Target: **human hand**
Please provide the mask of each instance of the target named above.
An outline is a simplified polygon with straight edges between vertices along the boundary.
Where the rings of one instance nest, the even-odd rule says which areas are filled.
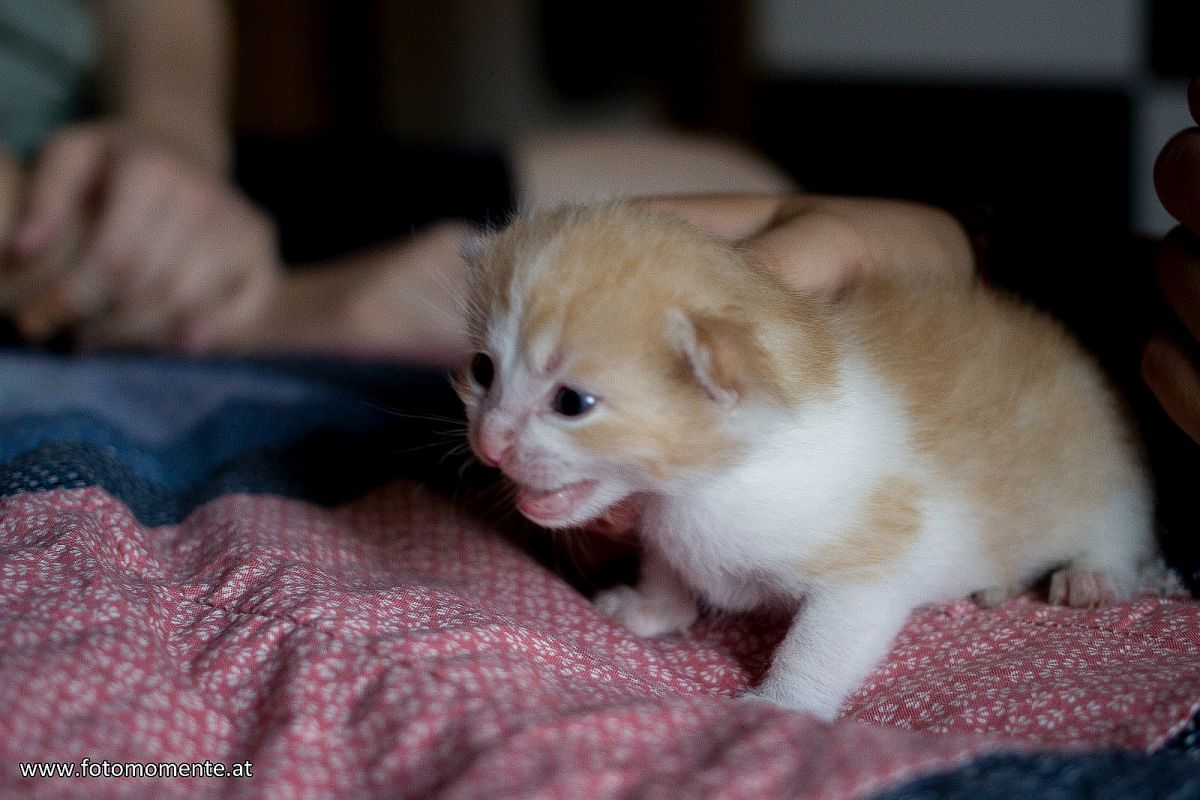
[[[734,244],[750,258],[798,289],[834,294],[865,275],[885,273],[910,276],[931,275],[966,281],[974,274],[974,255],[965,231],[949,213],[934,207],[908,201],[809,194],[746,196],[691,196],[652,198],[639,201],[648,206],[678,214],[696,226]]]
[[[20,332],[37,341],[68,328],[86,345],[157,345],[202,350],[218,346],[260,315],[278,283],[279,267],[272,222],[223,181],[194,165],[168,147],[111,120],[66,127],[50,140],[27,180],[24,213],[9,243],[9,274],[3,298]]]
[[[36,291],[43,276],[54,273],[54,264],[65,261],[78,247],[77,231],[71,230],[66,232],[55,245],[28,262],[19,264],[11,254],[11,244],[20,224],[26,178],[20,159],[0,147],[0,313],[12,316],[22,305],[23,299]]]
[[[1200,442],[1200,369],[1197,362],[1197,342],[1200,338],[1200,128],[1191,128],[1181,132],[1165,145],[1155,165],[1154,177],[1156,189],[1164,208],[1181,223],[1168,234],[1160,248],[1156,264],[1157,279],[1164,296],[1190,336],[1190,341],[1183,342],[1162,333],[1153,336],[1142,354],[1142,376],[1170,418],[1195,441]],[[1200,123],[1200,77],[1190,83],[1188,98],[1191,115]]]

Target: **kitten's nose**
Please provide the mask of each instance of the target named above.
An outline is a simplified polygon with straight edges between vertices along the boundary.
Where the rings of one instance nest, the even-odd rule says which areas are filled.
[[[512,450],[512,430],[485,427],[478,440],[477,454],[486,465],[494,467],[503,467]]]

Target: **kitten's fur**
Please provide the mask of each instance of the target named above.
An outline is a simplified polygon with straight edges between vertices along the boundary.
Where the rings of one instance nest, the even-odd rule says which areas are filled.
[[[884,656],[906,617],[918,604],[975,594],[986,603],[1001,602],[1052,570],[1051,602],[1086,606],[1127,597],[1138,566],[1152,555],[1149,487],[1131,432],[1099,371],[1057,324],[1032,309],[979,287],[870,283],[834,301],[800,294],[747,264],[735,250],[670,216],[619,206],[569,209],[523,218],[485,240],[473,259],[471,336],[486,361],[460,379],[474,450],[518,484],[518,508],[548,528],[580,526],[633,497],[641,503],[645,560],[637,587],[620,587],[597,596],[596,607],[644,636],[686,630],[696,616],[697,599],[719,609],[742,610],[768,603],[803,604],[756,695],[829,717]],[[563,385],[598,399],[589,412],[566,418],[550,406]]]

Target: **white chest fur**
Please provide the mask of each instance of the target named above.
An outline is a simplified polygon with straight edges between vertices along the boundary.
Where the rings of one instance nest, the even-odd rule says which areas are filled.
[[[842,370],[836,395],[787,412],[747,409],[735,423],[745,434],[748,447],[739,461],[713,474],[695,476],[679,491],[651,505],[642,532],[695,590],[719,607],[742,609],[770,600],[772,595],[796,598],[811,588],[809,578],[796,568],[828,545],[852,519],[865,494],[884,476],[899,471],[910,473],[921,468],[908,442],[908,427],[900,401],[864,367],[852,364]]]

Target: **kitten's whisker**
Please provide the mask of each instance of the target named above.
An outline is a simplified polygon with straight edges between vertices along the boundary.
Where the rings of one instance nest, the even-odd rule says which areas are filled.
[[[444,452],[443,458],[439,459],[439,463],[444,462],[447,457],[451,455],[460,454],[462,451],[456,448],[450,451],[446,451],[446,446],[444,442],[425,442],[407,447],[391,449],[391,453],[395,455],[408,454],[420,451],[431,450],[438,450]]]
[[[467,456],[464,460],[458,471],[458,476],[460,480],[464,478],[467,470],[473,466],[478,465],[482,463],[475,455],[473,451],[468,447],[466,455]]]
[[[468,425],[465,419],[461,417],[452,417],[426,412],[410,412],[374,399],[361,401],[372,408],[389,415],[405,419],[446,423],[467,430]]]
[[[468,443],[464,442],[447,449],[439,460],[439,464],[445,464],[448,459],[455,458],[461,458],[464,462],[460,467],[458,471],[458,475],[461,480],[466,470],[473,461],[477,461],[471,451]]]

